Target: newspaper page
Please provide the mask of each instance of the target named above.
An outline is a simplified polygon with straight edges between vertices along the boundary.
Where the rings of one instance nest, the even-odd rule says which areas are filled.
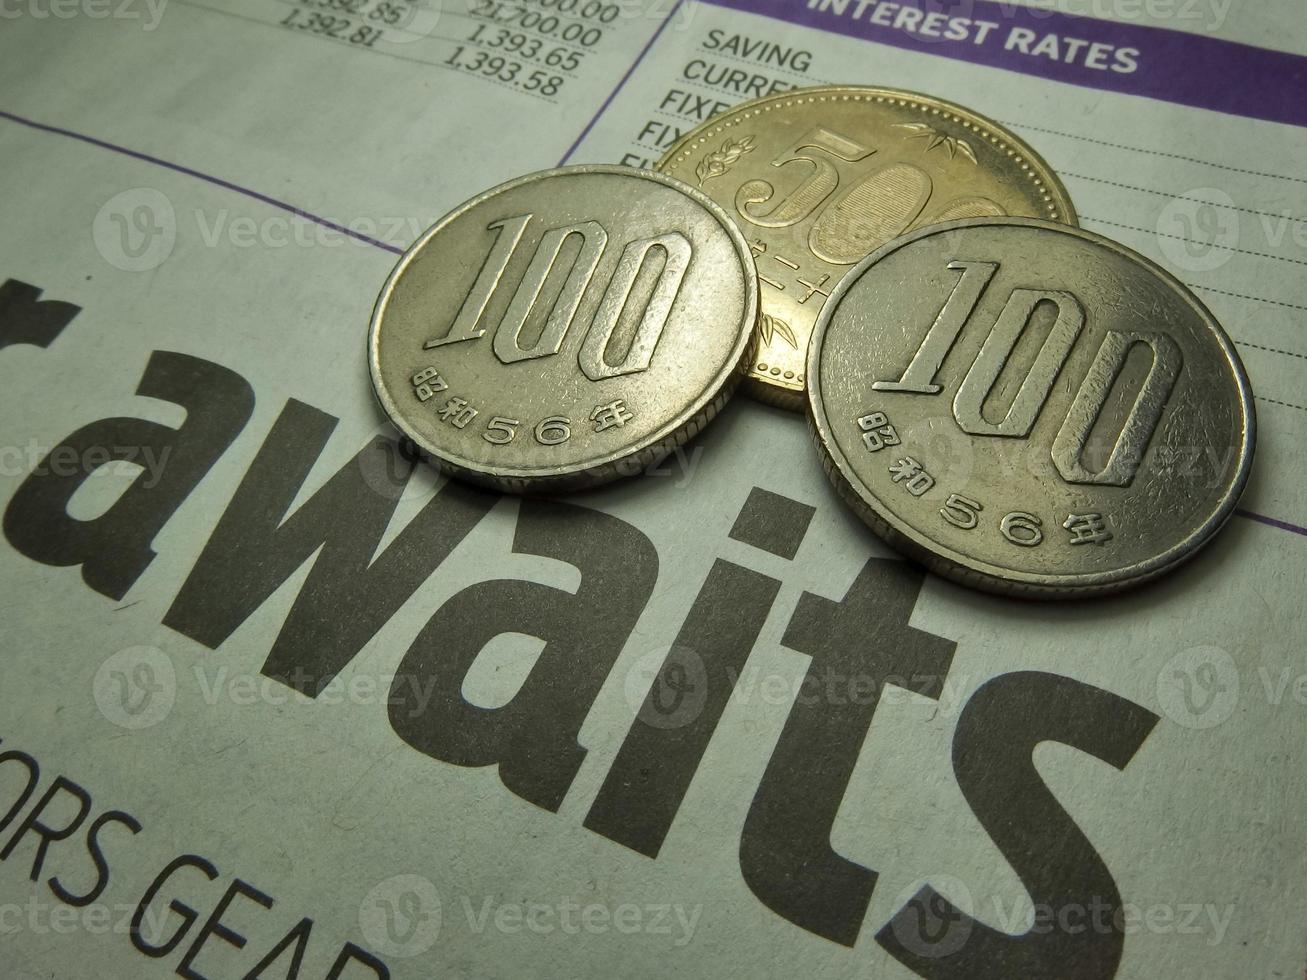
[[[0,482],[3,681],[0,685],[0,974],[7,978],[858,977],[1301,977],[1307,966],[1304,582],[1307,566],[1303,315],[1307,312],[1307,36],[1299,10],[1232,0],[1067,0],[1051,3],[786,0],[0,0]],[[959,588],[901,560],[845,510],[819,469],[802,417],[739,397],[696,439],[641,476],[573,497],[519,498],[476,491],[407,461],[370,391],[363,344],[374,298],[399,254],[440,215],[498,181],[568,162],[650,164],[683,133],[740,100],[820,82],[898,86],[962,103],[1009,126],[1046,156],[1068,186],[1086,227],[1135,247],[1189,284],[1226,325],[1253,379],[1259,426],[1256,470],[1236,517],[1208,549],[1172,575],[1117,599],[1024,603]],[[1196,453],[1167,463],[1203,480],[1221,462]],[[792,283],[820,300],[832,283]]]

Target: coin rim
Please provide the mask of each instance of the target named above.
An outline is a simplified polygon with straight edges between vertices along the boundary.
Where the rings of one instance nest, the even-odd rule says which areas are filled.
[[[1197,553],[1233,515],[1250,475],[1256,447],[1256,409],[1250,381],[1232,340],[1205,304],[1169,271],[1123,244],[1084,229],[1042,219],[990,217],[958,220],[924,228],[886,244],[854,267],[833,292],[816,323],[806,360],[808,421],[824,469],[841,496],[880,537],[946,578],[993,592],[1037,598],[1084,596],[1113,592],[1143,583],[1183,563]],[[1110,572],[1059,574],[1025,572],[971,557],[931,538],[894,514],[856,475],[835,438],[820,395],[820,367],[827,329],[845,294],[871,266],[887,256],[923,238],[969,228],[1006,226],[1044,229],[1076,237],[1137,262],[1168,285],[1208,324],[1234,375],[1243,414],[1243,437],[1240,460],[1228,485],[1207,520],[1161,554]]]
[[[543,488],[559,489],[595,486],[636,472],[652,464],[695,435],[722,408],[743,377],[743,369],[752,352],[759,301],[756,267],[744,236],[722,207],[698,190],[676,178],[650,170],[613,165],[586,164],[552,168],[529,173],[497,185],[468,200],[438,220],[405,251],[385,281],[371,314],[367,341],[369,372],[375,397],[389,420],[428,460],[460,477],[509,492]],[[398,408],[382,378],[379,349],[381,328],[395,285],[427,243],[465,213],[496,196],[526,184],[554,177],[601,174],[653,181],[680,192],[704,208],[726,232],[743,264],[745,301],[739,334],[726,364],[684,410],[659,429],[636,444],[574,464],[531,467],[489,466],[438,447],[418,434]]]
[[[895,102],[916,101],[936,113],[943,111],[952,113],[986,137],[996,133],[1001,139],[1005,150],[1016,150],[1018,158],[1029,165],[1035,176],[1043,181],[1051,200],[1063,213],[1068,227],[1079,227],[1079,217],[1069,191],[1049,162],[1020,136],[1003,124],[968,107],[922,92],[876,86],[855,86],[834,84],[798,88],[756,98],[738,104],[700,123],[674,143],[653,165],[655,171],[662,173],[674,163],[676,157],[694,141],[706,142],[710,132],[714,135],[742,122],[737,116],[767,103],[813,95],[819,96],[864,95],[883,96]],[[746,369],[745,390],[752,398],[791,411],[802,411],[806,400],[807,378],[805,362],[805,382],[797,386],[766,374],[755,373],[752,361]],[[980,127],[987,127],[993,133],[984,133]],[[846,278],[856,265],[845,271]]]

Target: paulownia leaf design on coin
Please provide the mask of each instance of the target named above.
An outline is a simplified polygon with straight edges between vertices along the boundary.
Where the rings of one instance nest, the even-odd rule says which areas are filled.
[[[753,151],[755,138],[750,134],[735,142],[728,137],[719,149],[709,152],[698,164],[695,171],[700,187],[707,181],[724,175],[739,159],[743,155]]]
[[[794,349],[798,350],[798,342],[797,337],[792,328],[783,320],[777,317],[766,314],[759,314],[758,329],[764,344],[770,346],[774,336],[778,335]]]
[[[928,140],[927,152],[941,146],[947,148],[951,160],[960,153],[967,158],[974,164],[978,162],[974,152],[966,140],[941,133],[926,123],[902,123],[893,125],[897,128],[909,131],[909,138],[920,138]]]

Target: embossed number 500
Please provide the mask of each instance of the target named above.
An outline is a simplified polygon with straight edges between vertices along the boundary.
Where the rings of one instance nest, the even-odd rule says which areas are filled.
[[[843,265],[851,264],[908,230],[922,214],[933,195],[933,182],[928,173],[913,164],[899,162],[874,170],[821,210],[809,234],[809,246],[814,255],[828,263]],[[741,185],[735,196],[736,209],[747,220],[762,227],[777,228],[796,224],[816,212],[837,189],[841,178],[832,158],[851,163],[862,161],[878,151],[823,127],[816,127],[770,164],[778,168],[799,162],[811,165],[810,177],[765,213],[758,207],[772,200],[776,190],[767,180],[750,180]],[[953,201],[927,218],[926,224],[971,217],[1000,216],[1007,214],[999,204],[985,197],[966,197]]]

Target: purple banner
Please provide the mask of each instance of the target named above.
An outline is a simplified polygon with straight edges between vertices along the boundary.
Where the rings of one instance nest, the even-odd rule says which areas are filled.
[[[986,0],[707,0],[712,4],[905,49],[928,53],[1087,87],[1149,97],[1183,105],[1307,127],[1307,57],[1166,28],[1124,23]]]

